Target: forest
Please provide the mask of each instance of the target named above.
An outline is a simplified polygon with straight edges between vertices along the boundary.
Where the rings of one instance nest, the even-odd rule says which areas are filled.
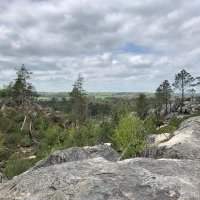
[[[200,114],[199,106],[200,100],[198,92],[198,88],[200,84],[200,77],[195,77],[184,69],[175,74],[173,84],[166,80],[161,83],[152,95],[148,95],[145,93],[140,93],[134,96],[126,96],[114,95],[103,98],[99,98],[89,95],[84,88],[84,79],[80,74],[72,86],[71,92],[67,92],[60,98],[55,96],[51,98],[42,98],[42,94],[36,91],[31,82],[32,73],[23,64],[16,73],[16,78],[6,86],[2,87],[0,91],[0,171],[5,177],[9,179],[27,170],[38,161],[44,158],[57,149],[63,149],[77,146],[79,147],[107,143],[111,144],[113,148],[119,152],[122,158],[126,158],[139,156],[144,152],[148,145],[147,141],[148,135],[152,134],[173,133],[184,119]]]

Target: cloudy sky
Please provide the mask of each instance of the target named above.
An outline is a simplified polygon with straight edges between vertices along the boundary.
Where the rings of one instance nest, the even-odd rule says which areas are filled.
[[[70,90],[73,83],[80,72],[85,77],[85,88],[89,91],[153,91],[163,79],[168,79],[173,82],[175,72],[176,74],[183,67],[194,75],[200,74],[200,68],[199,64],[200,58],[200,0],[86,0],[0,0],[0,85],[2,86],[12,80],[15,76],[15,70],[24,63],[34,74],[32,81],[38,90],[43,91],[63,91]]]

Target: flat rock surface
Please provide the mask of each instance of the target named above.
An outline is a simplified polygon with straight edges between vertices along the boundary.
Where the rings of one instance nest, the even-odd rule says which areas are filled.
[[[111,162],[101,158],[94,158],[86,160],[65,163],[41,168],[25,173],[0,186],[0,199],[3,200],[19,199],[26,200],[81,200],[177,200],[200,200],[200,161],[184,160],[172,160],[168,159],[164,160],[157,160],[145,158],[138,158],[116,162]]]

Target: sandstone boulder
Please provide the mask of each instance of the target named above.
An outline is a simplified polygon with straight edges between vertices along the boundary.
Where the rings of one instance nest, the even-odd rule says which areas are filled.
[[[178,130],[176,131],[175,132],[173,137],[167,141],[158,144],[157,152],[154,156],[157,158],[166,158],[187,159],[200,159],[200,117],[193,117],[183,122]]]
[[[59,164],[66,162],[70,162],[77,161],[94,158],[99,157],[105,158],[106,160],[113,161],[117,161],[119,158],[119,154],[110,147],[109,145],[105,144],[103,145],[99,145],[91,147],[82,147],[84,148],[78,147],[74,147],[64,150],[55,151],[54,153],[50,154],[50,156],[48,158],[41,161],[37,163],[33,169],[38,169],[36,168],[44,167],[52,165]]]
[[[111,162],[101,158],[94,158],[85,160],[72,162],[63,163],[46,167],[39,168],[35,170],[27,172],[16,177],[12,180],[0,185],[0,200],[12,200],[16,199],[27,200],[200,200],[200,162],[192,160],[176,160],[166,159],[158,160],[143,158],[138,158],[115,162]]]

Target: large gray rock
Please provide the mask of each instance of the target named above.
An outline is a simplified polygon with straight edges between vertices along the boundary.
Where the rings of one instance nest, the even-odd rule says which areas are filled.
[[[12,200],[16,199],[27,200],[200,200],[200,161],[184,160],[159,160],[139,158],[115,162],[108,161],[102,158],[94,158],[91,159],[73,162],[69,162],[36,169],[25,173],[16,177],[12,180],[0,185],[0,200]]]
[[[166,158],[187,159],[200,159],[200,117],[193,117],[183,122],[178,130],[176,131],[175,132],[173,137],[167,141],[163,142],[159,144],[154,148],[150,154],[150,157],[159,158]]]
[[[84,148],[78,147],[74,147],[64,150],[55,151],[54,153],[50,154],[50,156],[48,158],[38,162],[32,169],[38,169],[36,168],[46,167],[51,165],[60,164],[66,162],[70,162],[77,161],[94,158],[98,157],[102,157],[110,161],[117,161],[119,158],[119,154],[110,147],[109,145],[105,144],[103,145],[99,145],[91,147],[82,147]]]

